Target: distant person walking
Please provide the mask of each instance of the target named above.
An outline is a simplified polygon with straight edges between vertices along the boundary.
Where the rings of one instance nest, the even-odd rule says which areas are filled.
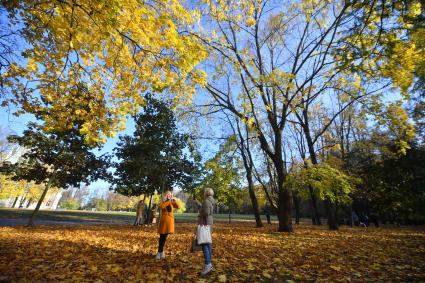
[[[144,200],[140,200],[137,205],[136,212],[136,219],[134,223],[134,226],[141,225],[143,224],[143,220],[144,210],[145,205],[143,201]]]
[[[160,234],[159,241],[158,252],[155,258],[157,259],[161,259],[165,258],[164,248],[165,244],[168,234],[174,233],[174,214],[173,212],[174,208],[179,208],[179,207],[172,194],[171,191],[167,191],[164,196],[159,205],[161,213],[160,218],[158,229],[158,233]]]
[[[156,218],[157,212],[157,207],[155,203],[152,207],[150,214],[149,224],[153,224],[157,223],[157,216]]]
[[[202,242],[202,238],[203,239],[207,236],[206,238],[212,239],[211,234],[212,233],[213,219],[213,212],[215,201],[213,197],[214,193],[213,189],[209,188],[205,188],[204,193],[204,199],[202,204],[197,202],[199,207],[198,224],[198,234],[197,236],[198,242],[202,247],[204,255],[204,267],[200,275],[205,275],[213,270],[212,262],[212,240],[210,240],[211,242]],[[211,233],[208,235],[199,235],[201,227],[207,229],[203,229],[204,232]]]

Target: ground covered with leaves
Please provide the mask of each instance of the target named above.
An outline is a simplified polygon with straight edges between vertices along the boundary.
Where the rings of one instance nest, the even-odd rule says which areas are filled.
[[[61,226],[42,226],[30,229],[22,227],[0,227],[0,281],[15,281],[24,282],[55,281],[78,282],[86,281],[121,282],[173,282],[253,282],[260,281],[275,282],[315,280],[324,281],[425,281],[425,230],[420,228],[342,228],[339,232],[327,231],[325,227],[315,227],[308,225],[300,225],[293,234],[277,233],[275,225],[257,229],[252,227],[252,223],[222,224],[215,225],[213,239],[213,263],[216,271],[204,278],[199,275],[203,263],[202,252],[192,253],[188,250],[195,228],[194,224],[178,223],[176,227],[176,234],[169,237],[165,247],[167,258],[160,261],[153,259],[157,249],[158,235],[155,227],[137,227],[121,225]]]

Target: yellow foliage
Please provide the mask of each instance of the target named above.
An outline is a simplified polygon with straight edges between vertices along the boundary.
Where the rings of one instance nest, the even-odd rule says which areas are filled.
[[[396,139],[395,143],[397,147],[398,154],[405,155],[407,150],[411,148],[408,142],[412,141],[415,137],[415,130],[413,124],[409,120],[408,114],[405,109],[401,106],[401,102],[396,103],[391,103],[387,108],[387,112],[385,116],[385,121],[388,128],[392,137]]]
[[[35,200],[39,199],[45,187],[45,184],[37,184],[33,181],[30,182],[23,180],[16,181],[12,180],[11,176],[0,174],[0,199],[4,199],[20,197],[24,197],[27,199],[31,199]],[[53,193],[55,193],[60,189],[51,186],[47,195],[48,196]]]
[[[417,50],[415,43],[411,42],[409,43],[401,42],[401,41],[396,43],[391,53],[391,56],[387,63],[382,68],[382,72],[384,76],[391,77],[395,84],[400,87],[402,93],[407,93],[408,89],[412,84],[414,79],[414,74],[413,72],[417,64],[421,60],[420,53],[421,50]]]
[[[206,51],[196,39],[190,35],[178,32],[181,28],[192,24],[199,20],[199,11],[187,11],[178,0],[165,0],[152,5],[137,0],[121,1],[105,1],[101,0],[85,1],[48,1],[36,2],[27,1],[8,1],[5,5],[9,12],[11,18],[27,26],[25,37],[30,46],[24,53],[27,58],[27,66],[12,65],[7,73],[9,78],[17,78],[13,83],[16,88],[15,99],[24,111],[39,115],[46,121],[46,130],[61,129],[71,127],[78,121],[82,124],[81,130],[89,143],[100,143],[117,131],[122,129],[121,122],[130,114],[134,114],[144,102],[140,95],[149,90],[158,91],[169,89],[180,98],[186,98],[190,100],[196,84],[203,84],[205,74],[196,72],[195,67],[206,55]],[[84,83],[91,98],[73,112],[67,111],[67,107],[73,103],[78,103],[74,89]],[[25,84],[19,77],[29,80],[30,84]]]

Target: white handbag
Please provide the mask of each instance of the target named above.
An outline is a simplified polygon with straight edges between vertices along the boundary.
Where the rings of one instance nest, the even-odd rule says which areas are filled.
[[[211,226],[209,225],[198,225],[197,230],[197,241],[199,245],[201,244],[212,243],[211,230]]]

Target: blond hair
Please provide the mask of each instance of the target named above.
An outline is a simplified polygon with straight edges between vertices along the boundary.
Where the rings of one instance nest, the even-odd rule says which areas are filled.
[[[204,189],[204,197],[213,196],[214,196],[214,192],[212,188],[208,187]]]

